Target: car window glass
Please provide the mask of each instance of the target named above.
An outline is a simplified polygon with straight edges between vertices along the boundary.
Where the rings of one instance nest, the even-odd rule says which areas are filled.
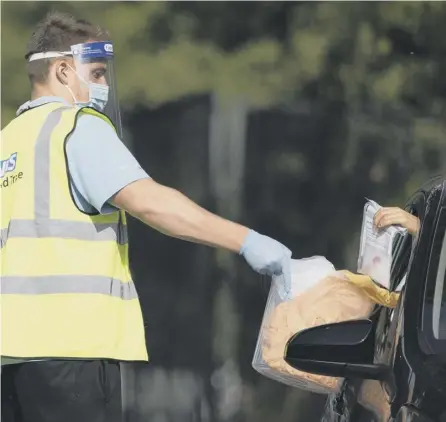
[[[438,269],[433,297],[432,322],[434,337],[439,340],[446,340],[446,291],[445,287],[446,267],[446,237],[443,233],[443,239]]]

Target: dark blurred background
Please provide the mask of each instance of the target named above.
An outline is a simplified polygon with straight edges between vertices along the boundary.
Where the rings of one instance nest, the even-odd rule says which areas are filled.
[[[68,11],[109,28],[115,45],[118,85],[125,130],[124,140],[150,175],[160,182],[181,190],[202,206],[280,240],[292,250],[295,258],[324,255],[338,268],[355,270],[363,206],[366,196],[384,205],[403,206],[406,198],[429,177],[441,173],[445,167],[446,55],[446,3],[440,2],[90,2],[1,2],[1,126],[5,126],[14,116],[16,108],[30,97],[23,56],[34,25],[50,10]],[[127,365],[123,368],[126,422],[318,422],[325,398],[285,387],[256,373],[250,365],[268,291],[268,282],[250,270],[239,256],[167,238],[131,219],[130,223],[131,263],[143,307],[151,365]]]

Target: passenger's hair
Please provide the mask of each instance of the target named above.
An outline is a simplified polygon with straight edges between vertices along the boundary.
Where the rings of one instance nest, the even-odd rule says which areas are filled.
[[[43,20],[39,22],[29,41],[25,58],[28,59],[32,54],[36,53],[54,51],[58,52],[69,51],[71,46],[77,44],[86,42],[90,40],[99,41],[107,41],[109,37],[107,31],[83,19],[78,19],[70,14],[57,12],[50,12]],[[32,84],[39,83],[45,83],[48,77],[50,65],[54,59],[40,59],[28,63],[28,75]]]

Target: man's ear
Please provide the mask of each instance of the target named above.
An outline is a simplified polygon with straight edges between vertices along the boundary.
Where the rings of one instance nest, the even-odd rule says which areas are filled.
[[[69,74],[71,70],[70,67],[71,66],[66,59],[61,59],[63,60],[57,60],[55,64],[54,63],[55,73],[56,77],[60,83],[64,85],[68,85],[69,83]]]

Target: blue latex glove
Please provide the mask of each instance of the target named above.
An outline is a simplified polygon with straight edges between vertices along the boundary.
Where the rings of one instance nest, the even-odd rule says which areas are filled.
[[[244,241],[240,253],[247,262],[256,272],[270,276],[284,276],[284,285],[279,287],[281,291],[280,293],[283,299],[291,293],[291,259],[292,253],[289,249],[279,242],[269,237],[260,234],[250,229]]]

